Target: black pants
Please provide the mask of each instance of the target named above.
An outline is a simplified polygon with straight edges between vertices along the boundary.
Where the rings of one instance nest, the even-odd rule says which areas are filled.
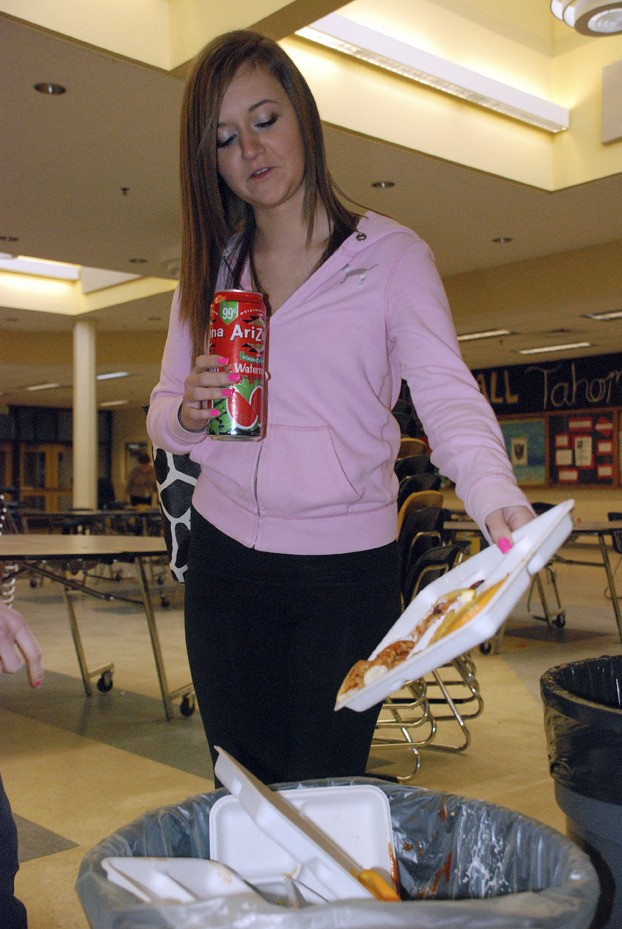
[[[379,707],[360,713],[346,709],[334,712],[335,696],[344,676],[355,661],[367,657],[401,613],[396,545],[346,555],[300,556],[266,553],[246,548],[218,531],[193,510],[190,552],[185,595],[186,640],[194,688],[213,759],[215,745],[223,748],[266,783],[364,774]]]
[[[8,798],[6,794],[0,776],[0,928],[5,929],[27,929],[27,919],[25,907],[14,895],[14,879],[19,867],[18,860],[17,833]]]

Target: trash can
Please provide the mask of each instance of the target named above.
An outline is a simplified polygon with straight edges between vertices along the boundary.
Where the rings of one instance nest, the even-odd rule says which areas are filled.
[[[604,656],[550,668],[541,678],[541,686],[550,770],[555,782],[556,801],[567,818],[567,832],[589,855],[597,871],[601,887],[601,894],[593,929],[620,929],[622,925],[622,656]]]
[[[167,906],[146,904],[107,879],[101,863],[104,858],[122,856],[209,857],[209,815],[214,803],[228,792],[224,789],[196,796],[179,805],[156,810],[104,840],[84,857],[75,886],[92,929],[291,929],[425,929],[453,928],[475,929],[588,929],[595,909],[599,891],[597,876],[587,856],[565,836],[523,815],[484,802],[368,778],[311,781],[280,786],[284,789],[314,790],[341,784],[376,784],[389,799],[402,902],[355,899],[291,909],[263,901],[237,903],[233,896]]]

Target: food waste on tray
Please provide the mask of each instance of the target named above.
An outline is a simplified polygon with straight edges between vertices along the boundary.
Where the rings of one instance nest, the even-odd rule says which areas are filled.
[[[475,618],[489,602],[505,581],[505,576],[495,583],[482,589],[483,580],[476,581],[468,587],[453,590],[439,597],[429,611],[407,636],[387,645],[373,659],[357,661],[346,676],[337,694],[337,703],[341,702],[353,691],[373,683],[389,671],[424,648],[432,645],[448,634],[462,627]]]
[[[568,500],[550,509],[513,533],[510,547],[502,551],[495,544],[466,559],[425,587],[417,594],[369,657],[356,662],[347,673],[336,695],[335,710],[347,709],[362,712],[391,696],[410,680],[418,679],[492,638],[527,591],[535,574],[541,571],[571,533],[573,526],[571,515],[574,501]]]

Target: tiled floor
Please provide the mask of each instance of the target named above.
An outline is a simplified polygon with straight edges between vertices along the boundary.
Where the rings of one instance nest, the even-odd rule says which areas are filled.
[[[73,888],[77,871],[85,851],[119,827],[162,805],[175,803],[211,787],[211,767],[198,714],[165,720],[145,619],[135,607],[80,599],[76,606],[89,664],[93,667],[114,661],[114,688],[108,693],[84,695],[60,587],[47,581],[37,589],[20,580],[16,600],[44,647],[46,671],[45,685],[35,692],[28,687],[23,673],[0,679],[0,768],[18,822],[22,862],[17,889],[28,908],[31,929],[86,929],[87,922]],[[567,616],[567,627],[559,632],[527,616],[524,600],[509,618],[499,654],[475,655],[478,679],[485,704],[483,714],[469,724],[472,742],[465,753],[424,752],[415,784],[479,798],[528,814],[563,831],[565,822],[553,799],[553,783],[549,776],[539,688],[540,674],[549,667],[584,657],[622,653],[610,602],[605,598],[603,569],[559,566],[558,581]],[[174,689],[190,680],[183,646],[181,606],[178,589],[171,605],[164,609],[155,601],[169,686]],[[407,770],[408,758],[375,748],[370,759],[370,773],[393,773]]]

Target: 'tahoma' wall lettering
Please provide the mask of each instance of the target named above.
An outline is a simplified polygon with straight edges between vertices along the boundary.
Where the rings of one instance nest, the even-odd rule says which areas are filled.
[[[482,369],[473,372],[481,391],[499,415],[503,415],[593,408],[622,407],[622,355],[618,354],[591,356],[549,364],[509,366],[505,368]]]

